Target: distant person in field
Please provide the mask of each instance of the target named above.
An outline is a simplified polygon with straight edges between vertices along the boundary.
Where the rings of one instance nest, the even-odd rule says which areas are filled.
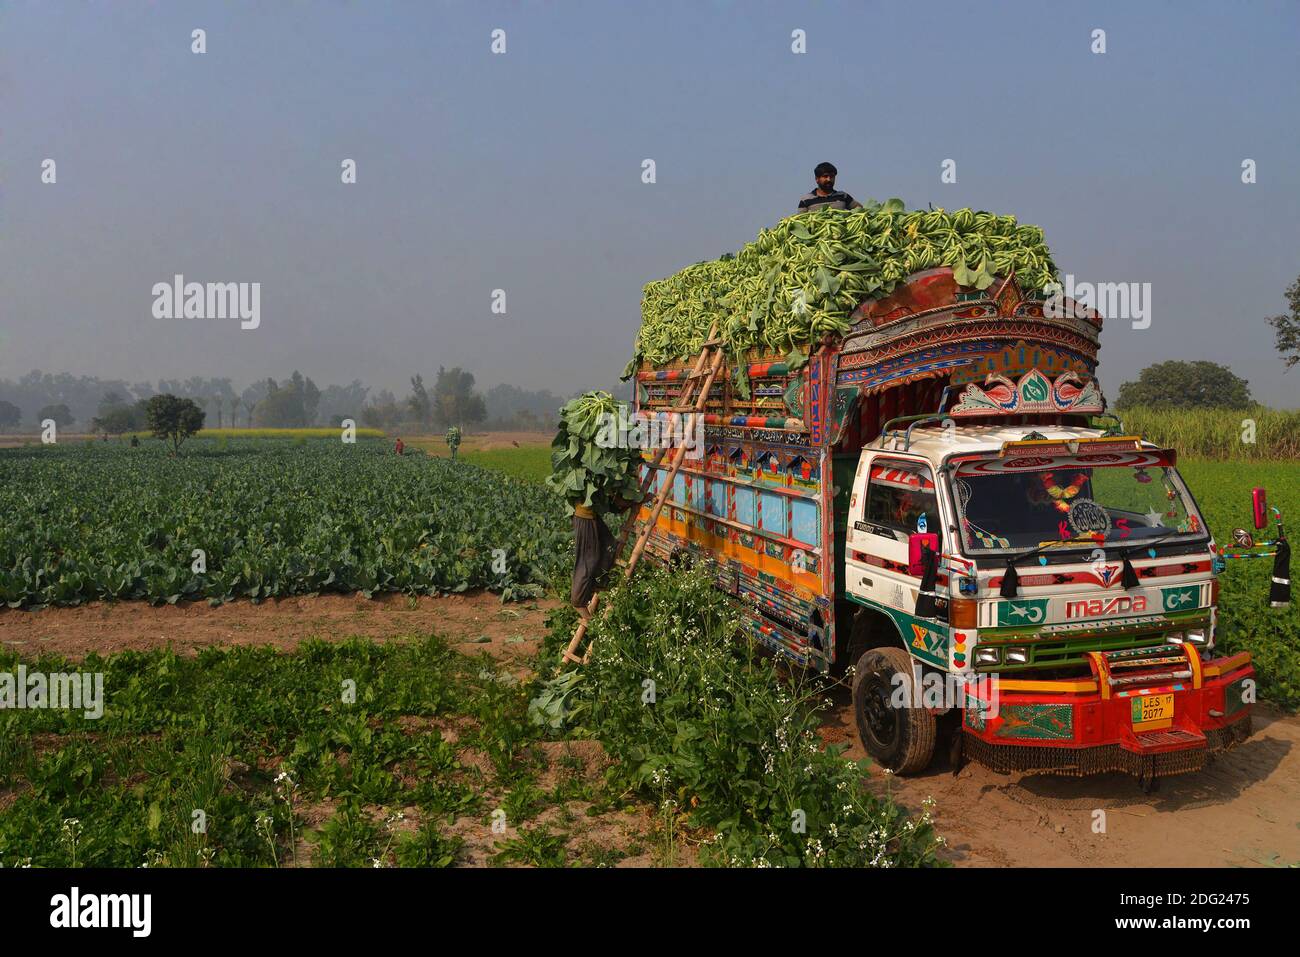
[[[456,459],[459,447],[461,443],[461,431],[459,427],[455,426],[451,426],[447,431],[445,439],[450,451],[452,461]]]
[[[816,187],[799,201],[798,212],[802,213],[808,210],[824,206],[830,206],[837,209],[848,209],[861,208],[861,204],[850,195],[835,188],[837,170],[835,166],[827,161],[817,164],[814,171]]]
[[[395,444],[395,453],[400,456],[404,454],[404,443],[402,439],[398,437]]]

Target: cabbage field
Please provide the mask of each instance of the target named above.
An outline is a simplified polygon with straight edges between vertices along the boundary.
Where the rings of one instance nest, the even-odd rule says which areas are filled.
[[[475,466],[417,454],[398,457],[384,441],[339,442],[336,438],[293,443],[270,440],[193,440],[177,458],[152,441],[133,449],[122,445],[36,446],[0,451],[0,601],[11,607],[76,604],[95,599],[146,599],[153,601],[255,599],[324,592],[436,594],[486,587],[508,598],[536,595],[567,570],[572,546],[561,500],[541,487]]]

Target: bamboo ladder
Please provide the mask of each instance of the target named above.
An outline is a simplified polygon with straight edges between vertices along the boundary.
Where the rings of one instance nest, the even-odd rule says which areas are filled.
[[[671,413],[703,413],[713,384],[723,362],[722,341],[718,336],[718,325],[716,319],[712,324],[693,368],[684,380],[684,384],[675,404],[666,410]],[[632,552],[623,568],[625,581],[630,579],[644,551],[685,457],[686,444],[679,442],[672,447],[669,470],[654,500],[649,518],[638,533]],[[589,620],[582,618],[563,656],[563,662],[585,664],[590,656],[590,645],[580,658],[577,653],[588,629]],[[615,551],[616,558],[621,554],[641,507],[635,504],[625,517]],[[652,466],[642,480],[641,491],[643,498],[669,449],[666,444],[661,444],[655,455]],[[600,595],[593,595],[586,609],[589,615],[595,614]],[[698,391],[692,399],[691,393],[698,384]],[[604,521],[598,515],[596,521]]]

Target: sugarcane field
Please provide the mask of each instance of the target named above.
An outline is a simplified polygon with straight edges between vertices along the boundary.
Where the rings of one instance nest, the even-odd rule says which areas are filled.
[[[996,901],[991,880],[1042,881],[1049,907],[1015,907],[1015,927],[1056,932],[1066,903],[1080,932],[1281,930],[1286,871],[1300,866],[1300,629],[1291,541],[1300,513],[1300,132],[1275,109],[1296,86],[1300,7],[1214,3],[1116,5],[767,3],[55,3],[0,6],[0,169],[0,895],[20,939],[77,929],[120,940],[241,940],[256,929],[344,947],[449,908],[497,941],[525,934],[523,917],[577,917],[625,933],[628,894],[674,888],[729,897],[751,878],[820,890],[807,870],[854,870],[866,911],[921,918],[941,894],[961,913]]]

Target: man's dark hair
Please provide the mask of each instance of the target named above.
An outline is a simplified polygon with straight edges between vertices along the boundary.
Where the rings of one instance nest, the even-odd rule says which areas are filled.
[[[824,175],[836,176],[838,172],[835,166],[828,162],[822,162],[817,165],[814,170],[815,178]]]

